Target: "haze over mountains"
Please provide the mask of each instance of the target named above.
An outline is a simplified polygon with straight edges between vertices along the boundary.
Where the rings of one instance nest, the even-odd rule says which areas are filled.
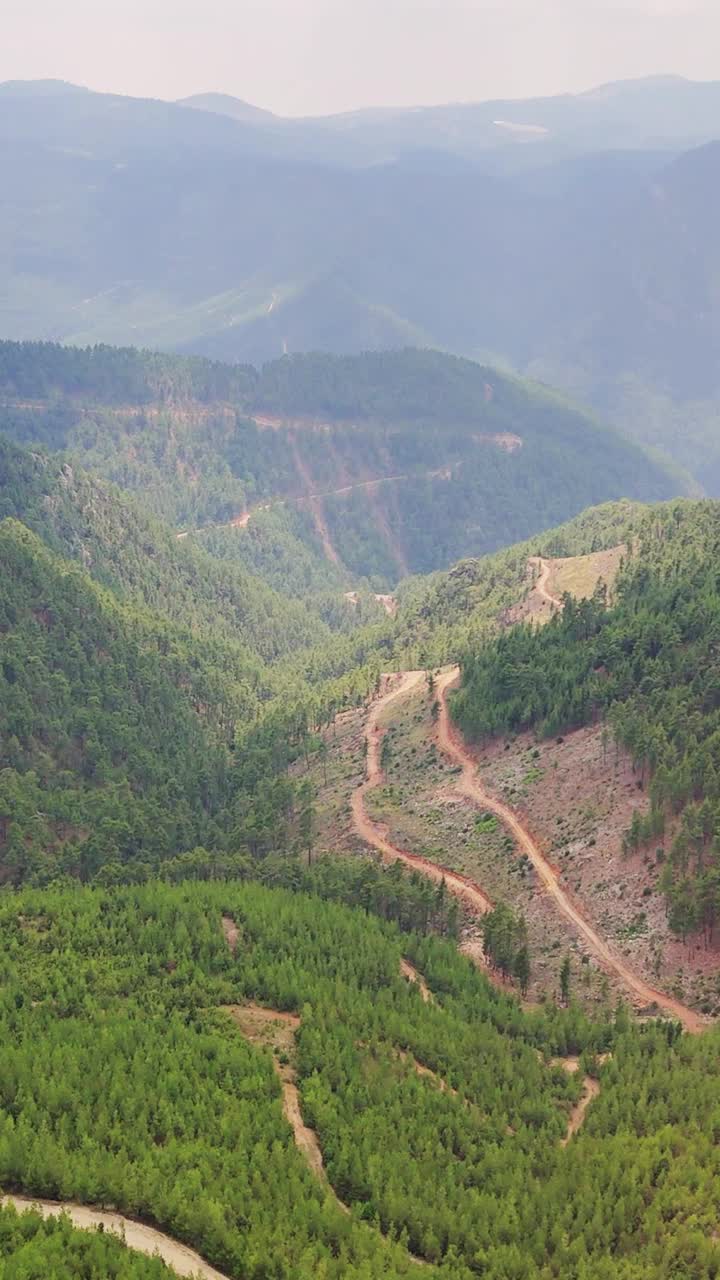
[[[176,103],[107,96],[53,81],[0,85],[0,848],[0,1277],[117,1280],[408,1280],[552,1280],[718,1280],[720,1031],[720,502],[698,492],[720,493],[719,283],[720,87],[661,77],[559,98],[287,120],[214,92]]]
[[[720,240],[715,212],[720,176],[720,85],[663,78],[605,86],[588,94],[535,101],[357,113],[324,119],[284,120],[216,94],[181,105],[96,94],[52,81],[0,86],[0,149],[7,192],[0,207],[2,327],[7,336],[130,343],[256,362],[290,352],[321,349],[344,352],[412,345],[434,346],[514,368],[570,390],[693,472],[708,493],[720,492],[720,454],[714,439],[720,346],[716,282]]]

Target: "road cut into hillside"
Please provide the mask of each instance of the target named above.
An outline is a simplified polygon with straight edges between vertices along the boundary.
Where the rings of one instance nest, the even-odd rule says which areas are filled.
[[[553,567],[548,560],[539,556],[530,558],[529,564],[540,569],[540,574],[534,586],[535,590],[542,599],[553,608],[558,610],[562,608],[562,600],[548,589]]]
[[[519,851],[526,855],[535,869],[542,887],[562,915],[605,971],[618,978],[637,1008],[657,1008],[662,1015],[680,1021],[687,1032],[698,1033],[706,1029],[706,1021],[697,1013],[666,993],[656,990],[635,973],[601,936],[562,884],[559,875],[546,858],[538,842],[513,810],[486,790],[478,776],[476,762],[451,720],[447,695],[459,678],[459,669],[455,667],[440,676],[436,684],[439,712],[437,727],[437,744],[442,752],[460,772],[455,785],[460,793],[484,811],[493,813],[511,834]],[[493,904],[481,886],[467,877],[393,844],[383,826],[371,818],[367,810],[366,799],[368,792],[382,783],[383,775],[380,760],[382,737],[381,719],[390,706],[414,692],[426,677],[424,671],[409,671],[385,678],[385,688],[371,706],[366,727],[367,758],[366,779],[352,794],[352,814],[355,831],[362,840],[377,851],[387,863],[398,861],[438,883],[445,882],[446,888],[463,902],[474,915],[485,915]],[[547,583],[549,568],[546,561],[540,561],[542,587],[554,607],[560,607],[560,601],[549,593]]]
[[[388,706],[413,692],[426,677],[423,671],[405,672],[385,690],[371,707],[366,728],[367,754],[366,780],[352,795],[352,812],[355,831],[362,840],[376,850],[386,862],[393,863],[399,860],[412,870],[418,871],[438,883],[445,882],[447,890],[463,901],[475,915],[483,915],[492,909],[492,903],[481,887],[471,879],[429,860],[397,847],[388,840],[383,828],[369,816],[366,805],[366,794],[382,782],[383,775],[380,760],[382,736],[380,720]]]
[[[40,1213],[44,1219],[67,1216],[75,1227],[84,1230],[103,1230],[121,1238],[130,1249],[151,1257],[158,1256],[181,1277],[191,1277],[203,1280],[228,1280],[224,1275],[212,1267],[194,1251],[168,1236],[142,1223],[113,1212],[108,1212],[72,1202],[58,1202],[13,1195],[5,1195],[0,1198],[1,1204],[12,1205],[20,1214],[32,1210]]]
[[[459,668],[454,668],[438,678],[437,693],[440,706],[437,729],[438,745],[447,758],[461,770],[456,785],[459,791],[483,810],[493,813],[513,836],[517,848],[529,858],[545,891],[553,900],[558,909],[605,970],[618,978],[638,1007],[656,1006],[667,1017],[680,1021],[687,1031],[698,1034],[707,1027],[702,1017],[674,998],[653,988],[631,970],[600,935],[561,883],[558,874],[548,861],[538,843],[524,824],[510,807],[486,791],[478,775],[475,760],[451,720],[448,704],[448,692],[459,680]]]

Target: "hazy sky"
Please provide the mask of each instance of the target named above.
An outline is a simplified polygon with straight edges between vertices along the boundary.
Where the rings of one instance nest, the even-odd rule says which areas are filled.
[[[720,0],[239,0],[0,0],[0,80],[57,77],[101,90],[168,98],[217,89],[285,114],[319,113],[371,105],[402,105],[541,94],[586,88],[606,80],[669,71],[700,79],[720,78]]]

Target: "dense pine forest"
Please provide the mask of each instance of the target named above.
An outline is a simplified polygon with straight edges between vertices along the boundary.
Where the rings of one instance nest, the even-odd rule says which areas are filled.
[[[449,1277],[566,1277],[715,1276],[720,1258],[713,1237],[717,1183],[713,1099],[717,1089],[717,1037],[681,1038],[671,1025],[633,1027],[621,1010],[606,1023],[591,1023],[574,1008],[525,1013],[441,939],[406,934],[361,912],[297,893],[227,883],[103,891],[78,890],[4,897],[0,905],[4,1068],[0,1091],[0,1183],[31,1195],[106,1205],[155,1224],[194,1247],[230,1277],[413,1275],[415,1254]],[[352,1211],[345,1215],[297,1150],[281,1109],[280,1085],[268,1051],[248,1043],[223,1008],[250,1001],[299,1015],[291,1053],[306,1121],[318,1134],[330,1186]],[[578,1133],[564,1146],[569,1114],[584,1086],[553,1060],[580,1053],[587,1072],[599,1079],[599,1093]],[[79,1242],[65,1228],[64,1274],[83,1275],[82,1250],[117,1254],[112,1244]],[[419,967],[435,996],[431,1004],[399,974],[403,956]],[[32,1220],[21,1229],[41,1259],[53,1230]],[[18,1226],[5,1214],[0,1234],[9,1253],[18,1250]],[[220,931],[224,913],[238,931],[234,954]],[[144,1262],[118,1275],[150,1275]]]
[[[172,50],[147,100],[53,80],[0,82],[0,295],[5,336],[0,335],[0,1280],[720,1280],[720,509],[719,266],[720,84],[665,73],[546,98],[281,116],[258,13],[246,49],[231,40],[237,79],[247,53],[267,69],[265,107],[218,92],[165,101],[183,68],[170,46],[199,23],[208,49],[233,24],[187,0],[169,37],[150,3],[126,9],[88,79],[136,49],[136,79],[159,41]],[[401,39],[407,80],[423,24],[462,54],[450,9],[427,3]],[[95,36],[69,0],[52,56],[85,58]],[[392,65],[391,7],[353,4],[345,17],[372,30],[381,7],[385,61]],[[630,62],[639,25],[614,15],[614,45]],[[322,73],[283,88],[320,109]]]
[[[298,784],[285,777],[288,764],[317,745],[311,731],[371,691],[379,675],[385,625],[311,649],[273,670],[244,642],[230,638],[225,627],[198,626],[196,608],[181,623],[122,598],[96,583],[85,571],[54,554],[23,524],[10,519],[0,523],[0,634],[0,846],[3,879],[48,881],[58,874],[77,874],[87,880],[111,863],[115,875],[144,876],[162,860],[203,845],[220,852],[288,852],[293,846],[299,813]]]

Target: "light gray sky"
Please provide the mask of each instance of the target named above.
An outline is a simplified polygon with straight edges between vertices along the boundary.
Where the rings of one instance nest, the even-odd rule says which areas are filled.
[[[576,91],[607,80],[669,71],[698,79],[720,78],[720,0],[237,0],[0,0],[0,80],[54,77],[102,90],[168,99],[217,89],[284,114],[322,113],[374,105],[407,105]]]

